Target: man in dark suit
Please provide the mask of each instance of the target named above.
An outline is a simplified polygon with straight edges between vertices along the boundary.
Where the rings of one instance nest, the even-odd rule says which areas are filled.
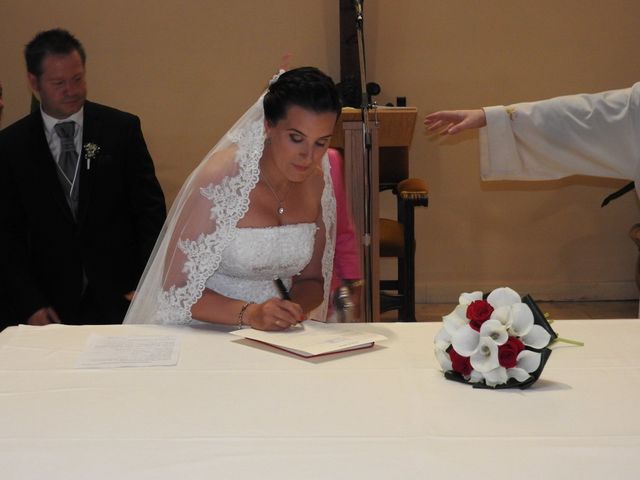
[[[72,324],[121,322],[165,218],[164,198],[136,116],[86,100],[85,53],[81,43],[67,31],[57,29],[39,33],[25,48],[29,83],[40,100],[42,108],[0,131],[0,287],[5,297],[0,305],[0,326],[21,323],[40,325],[59,322]]]

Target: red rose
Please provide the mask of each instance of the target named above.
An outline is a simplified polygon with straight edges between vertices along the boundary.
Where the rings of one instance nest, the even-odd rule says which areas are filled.
[[[472,368],[469,357],[462,356],[455,351],[452,346],[447,351],[450,357],[452,363],[452,367],[454,371],[459,373],[466,377],[467,377],[471,374]]]
[[[517,357],[520,352],[525,348],[521,340],[515,337],[510,336],[505,344],[499,346],[498,351],[498,357],[499,363],[502,367],[507,368],[514,368],[517,363]]]
[[[481,324],[490,318],[492,313],[494,309],[487,301],[483,300],[476,300],[471,303],[468,307],[466,311],[466,315],[470,322],[470,327],[479,332]]]

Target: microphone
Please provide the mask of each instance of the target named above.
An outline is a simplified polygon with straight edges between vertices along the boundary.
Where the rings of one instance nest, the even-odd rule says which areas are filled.
[[[353,0],[353,4],[355,9],[358,20],[362,20],[363,10],[363,1],[365,0]]]

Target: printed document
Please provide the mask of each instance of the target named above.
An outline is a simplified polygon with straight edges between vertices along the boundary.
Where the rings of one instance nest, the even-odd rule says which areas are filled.
[[[149,336],[145,335],[129,336],[107,336],[91,334],[88,339],[84,352],[79,357],[77,368],[108,368],[162,366],[173,366],[177,364],[179,353],[179,344],[177,336],[167,335],[161,335]]]

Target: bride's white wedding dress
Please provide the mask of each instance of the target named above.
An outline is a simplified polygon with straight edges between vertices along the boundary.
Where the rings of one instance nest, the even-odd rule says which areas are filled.
[[[263,99],[262,95],[205,157],[185,182],[174,202],[126,317],[123,323],[188,324],[192,322],[191,307],[200,299],[205,287],[230,298],[261,303],[279,294],[272,280],[276,275],[282,278],[287,288],[291,287],[291,277],[303,271],[316,254],[320,257],[323,281],[323,302],[314,313],[314,318],[325,320],[329,296],[335,244],[336,209],[327,154],[322,160],[324,187],[321,198],[321,214],[315,222],[262,228],[238,228],[237,224],[249,210],[249,198],[259,179],[261,159],[265,141]]]
[[[314,247],[314,238],[317,228],[315,223],[302,223],[296,224],[258,228],[235,228],[235,237],[224,250],[218,270],[205,282],[207,288],[227,297],[260,303],[280,295],[273,281],[276,276],[281,278],[287,288],[291,288],[291,277],[300,273],[309,262],[312,256]]]

